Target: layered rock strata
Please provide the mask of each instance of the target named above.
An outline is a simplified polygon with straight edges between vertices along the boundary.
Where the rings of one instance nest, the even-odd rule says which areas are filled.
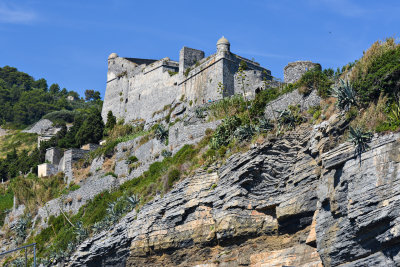
[[[355,154],[353,145],[347,143],[336,145],[347,122],[335,116],[331,120],[313,128],[301,127],[278,138],[271,139],[245,153],[232,156],[221,166],[215,166],[207,171],[200,171],[182,181],[171,191],[163,196],[158,196],[138,212],[132,211],[114,228],[96,235],[81,245],[67,264],[71,266],[233,266],[400,266],[399,190],[400,134],[375,136],[368,150],[360,155]]]

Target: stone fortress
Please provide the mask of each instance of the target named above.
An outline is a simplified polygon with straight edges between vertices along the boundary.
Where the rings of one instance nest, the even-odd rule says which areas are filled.
[[[245,71],[246,79],[244,84],[249,85],[247,94],[254,95],[262,86],[264,79],[271,80],[272,76],[270,71],[262,67],[258,63],[235,54],[230,51],[230,42],[223,36],[218,40],[216,53],[206,57],[204,51],[186,47],[180,49],[179,62],[173,61],[168,58],[157,60],[119,57],[116,53],[109,54],[108,63],[107,84],[102,113],[103,119],[106,120],[107,114],[110,109],[117,118],[123,118],[126,122],[138,120],[148,121],[155,112],[170,104],[184,100],[192,106],[197,106],[209,101],[213,101],[236,94],[242,93],[241,81],[237,74],[240,64],[245,63],[247,67]],[[224,88],[223,94],[218,90],[220,83]]]
[[[165,114],[154,116],[154,114],[163,110],[165,106],[177,106],[185,102],[173,115],[183,113],[187,106],[197,107],[206,103],[237,94],[242,94],[242,82],[238,74],[240,64],[246,63],[245,77],[246,91],[248,97],[252,97],[265,87],[264,80],[272,81],[271,72],[252,60],[247,59],[230,52],[230,42],[222,36],[217,43],[217,52],[205,58],[205,52],[184,46],[180,51],[179,62],[172,61],[168,57],[158,60],[118,57],[117,53],[112,53],[108,59],[107,87],[102,112],[104,122],[110,109],[117,118],[123,118],[127,123],[139,121],[150,125]],[[96,149],[98,145],[88,144],[79,149],[71,149],[64,151],[54,148],[49,148],[46,152],[46,162],[38,166],[38,177],[45,177],[61,172],[65,173],[66,180],[69,184],[73,179],[73,163],[84,157],[90,151]],[[215,128],[219,122],[194,124],[185,122],[176,124],[170,130],[170,151],[175,150],[185,143],[192,143],[202,136],[206,127]],[[271,108],[267,110],[265,116],[273,119],[273,110],[292,104],[299,104],[303,109],[319,103],[320,98],[314,94],[304,97],[296,91],[279,98],[270,103]],[[308,61],[297,61],[288,64],[284,69],[284,83],[294,83],[307,71],[321,65]],[[44,119],[36,123],[28,132],[38,133],[38,147],[41,141],[47,140],[54,136],[60,129],[53,126],[52,122]],[[219,90],[222,84],[225,91]]]

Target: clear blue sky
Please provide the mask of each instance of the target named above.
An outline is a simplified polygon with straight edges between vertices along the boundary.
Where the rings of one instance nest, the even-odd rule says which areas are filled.
[[[299,60],[310,60],[321,63],[324,69],[330,67],[335,69],[359,58],[362,54],[374,41],[393,36],[399,41],[400,21],[400,1],[396,0],[278,0],[203,0],[199,1],[119,0],[0,0],[0,67],[7,65],[13,66],[37,78],[46,78],[49,84],[57,82],[62,87],[77,91],[82,95],[85,89],[99,90],[104,97],[107,67],[107,57],[113,51],[124,57],[133,57],[159,59],[165,57],[178,60],[179,50],[185,46],[204,50],[207,55],[215,52],[216,41],[223,35],[231,42],[231,51],[248,58],[253,58],[271,71],[274,76],[282,78],[284,66],[289,62]]]

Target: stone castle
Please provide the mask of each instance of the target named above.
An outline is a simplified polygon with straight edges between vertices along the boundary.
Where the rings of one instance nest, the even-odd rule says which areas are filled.
[[[152,117],[152,114],[175,101],[184,100],[192,106],[200,105],[206,102],[213,101],[242,92],[241,87],[242,83],[237,74],[240,64],[246,63],[245,75],[248,94],[254,95],[257,89],[260,90],[264,79],[271,79],[271,72],[256,62],[237,55],[230,51],[230,43],[224,36],[218,40],[216,53],[206,57],[204,51],[186,47],[180,49],[179,62],[173,61],[168,58],[157,60],[119,57],[116,53],[109,54],[108,63],[107,84],[102,114],[104,121],[110,109],[117,118],[124,118],[126,122],[142,119],[147,120]],[[224,89],[222,95],[219,89],[223,85]]]

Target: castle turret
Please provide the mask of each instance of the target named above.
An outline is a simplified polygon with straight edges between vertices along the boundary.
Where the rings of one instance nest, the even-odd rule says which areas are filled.
[[[220,38],[217,43],[217,53],[221,53],[230,52],[230,43],[224,36]]]
[[[118,57],[119,56],[115,53],[111,53],[108,58],[108,60],[114,59]]]

